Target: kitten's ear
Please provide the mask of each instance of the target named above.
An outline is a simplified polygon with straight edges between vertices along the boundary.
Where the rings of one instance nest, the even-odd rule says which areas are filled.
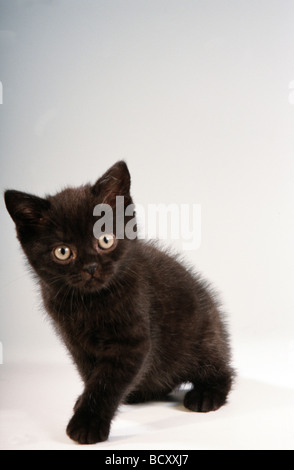
[[[6,207],[10,215],[14,221],[17,226],[22,225],[30,225],[34,226],[42,224],[45,212],[49,209],[50,205],[49,201],[30,194],[18,191],[12,190],[7,190],[4,195]]]
[[[92,188],[92,192],[101,199],[103,203],[115,206],[116,196],[125,196],[125,203],[129,203],[131,201],[130,192],[130,184],[131,180],[129,171],[127,166],[124,161],[117,161],[101,178],[100,177]]]

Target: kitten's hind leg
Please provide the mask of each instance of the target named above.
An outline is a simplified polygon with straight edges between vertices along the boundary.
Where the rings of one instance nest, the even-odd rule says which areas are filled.
[[[197,380],[193,381],[193,389],[187,392],[184,399],[184,406],[191,411],[200,412],[204,412],[215,411],[226,403],[228,394],[231,388],[232,382],[232,372],[227,372],[226,374],[210,377],[204,381]]]

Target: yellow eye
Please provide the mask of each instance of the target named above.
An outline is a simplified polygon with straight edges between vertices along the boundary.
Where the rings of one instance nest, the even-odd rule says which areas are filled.
[[[112,234],[104,234],[106,235],[101,235],[98,240],[98,244],[99,248],[103,250],[107,250],[114,246],[115,240],[115,236]]]
[[[72,255],[71,249],[69,247],[65,246],[61,246],[54,249],[54,254],[57,259],[61,261],[67,261]]]

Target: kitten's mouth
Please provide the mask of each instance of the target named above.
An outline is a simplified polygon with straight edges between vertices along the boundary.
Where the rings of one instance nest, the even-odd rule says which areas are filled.
[[[101,289],[104,283],[104,281],[99,278],[95,277],[91,277],[90,279],[82,280],[81,279],[74,281],[72,281],[73,286],[81,290],[88,291],[93,291]]]
[[[84,282],[84,287],[96,287],[100,285],[100,287],[103,283],[101,279],[94,277],[92,277],[92,278]]]

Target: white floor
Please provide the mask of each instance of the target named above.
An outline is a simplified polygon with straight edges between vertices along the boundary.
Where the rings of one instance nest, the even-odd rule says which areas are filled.
[[[0,365],[0,449],[105,449],[109,450],[130,449],[279,449],[294,449],[294,396],[293,369],[288,369],[289,364],[281,363],[280,369],[270,376],[270,371],[264,367],[260,374],[261,380],[256,379],[257,373],[246,359],[246,354],[239,353],[237,359],[240,365],[241,371],[227,405],[216,412],[205,414],[192,413],[185,410],[181,403],[184,391],[177,392],[169,402],[121,406],[113,422],[109,441],[91,446],[80,446],[71,441],[65,434],[65,427],[71,415],[73,403],[83,387],[72,364],[4,364]],[[241,361],[247,364],[252,373],[250,377],[246,376],[246,368]],[[260,363],[260,355],[251,361],[256,364]],[[271,373],[277,365],[271,361]],[[273,376],[277,377],[277,384],[272,380]],[[270,360],[270,352],[264,356]],[[284,379],[288,373],[289,380]]]

